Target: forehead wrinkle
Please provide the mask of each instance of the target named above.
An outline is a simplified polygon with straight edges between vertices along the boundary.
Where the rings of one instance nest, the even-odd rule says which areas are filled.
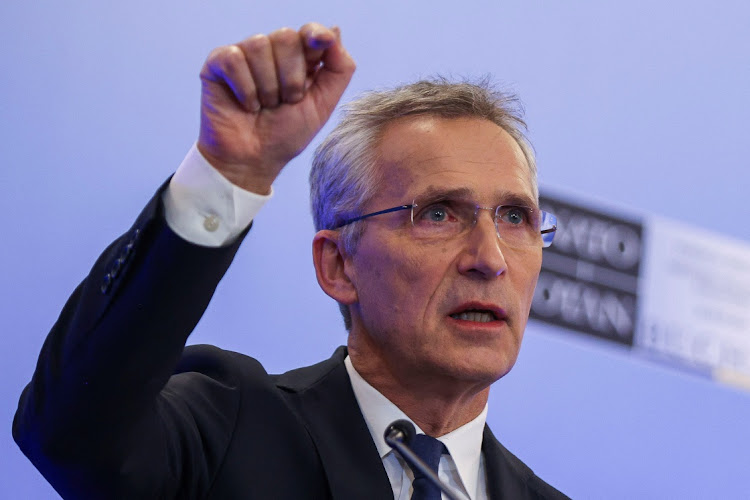
[[[453,155],[447,154],[445,155],[433,156],[425,158],[420,159],[414,158],[414,163],[419,164],[429,162],[435,162],[439,160],[449,159],[453,157]],[[415,156],[415,152],[411,152],[411,153],[404,156],[404,159],[410,159]]]
[[[493,159],[470,159],[462,158],[460,154],[449,154],[432,156],[425,158],[415,158],[418,152],[413,151],[409,151],[393,160],[393,162],[402,166],[408,166],[408,160],[415,165],[427,163],[438,163],[442,160],[456,160],[458,164],[485,165],[489,167],[503,163]],[[518,151],[514,153],[516,162],[524,169],[528,169],[527,163],[521,151],[520,156]],[[445,165],[446,168],[450,168],[452,165]]]
[[[430,176],[448,173],[467,174],[461,169],[461,165],[477,165],[486,167],[488,170],[494,167],[505,168],[504,162],[493,159],[467,159],[451,154],[442,155],[419,159],[415,157],[418,152],[409,151],[395,159],[391,160],[391,164],[403,171],[408,171],[412,178],[417,171]],[[520,180],[523,184],[529,183],[533,186],[530,167],[522,151],[516,146],[514,150],[514,168],[518,172],[512,175]],[[415,170],[415,167],[426,164],[433,164],[431,170]],[[526,205],[532,207],[538,205],[533,196],[527,197],[528,201]],[[444,163],[440,160],[456,160],[457,163]]]

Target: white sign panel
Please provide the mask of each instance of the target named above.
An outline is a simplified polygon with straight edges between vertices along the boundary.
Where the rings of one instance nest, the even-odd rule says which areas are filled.
[[[649,218],[644,227],[645,244],[640,278],[639,303],[639,317],[634,346],[673,358],[699,369],[706,370],[714,377],[726,382],[750,388],[750,246],[729,238],[662,218]]]

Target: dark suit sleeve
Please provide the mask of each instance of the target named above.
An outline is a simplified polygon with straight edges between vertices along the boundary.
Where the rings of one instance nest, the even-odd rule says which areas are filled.
[[[13,436],[23,451],[62,496],[80,498],[155,498],[199,496],[210,487],[211,476],[221,460],[236,414],[236,383],[232,375],[216,367],[206,366],[207,376],[191,377],[189,389],[179,378],[165,387],[179,360],[187,338],[201,316],[241,242],[223,248],[205,248],[185,242],[168,228],[161,213],[161,189],[140,215],[131,229],[108,247],[72,295],[44,343],[33,378],[22,394],[13,425]],[[207,394],[213,399],[205,404],[197,400]]]

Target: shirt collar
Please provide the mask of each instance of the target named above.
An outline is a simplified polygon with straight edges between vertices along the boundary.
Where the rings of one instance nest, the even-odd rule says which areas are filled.
[[[393,420],[404,419],[414,423],[407,415],[360,376],[353,366],[348,355],[344,361],[356,399],[358,403],[381,458],[385,457],[393,451],[385,441],[383,434],[386,428]],[[484,408],[475,419],[447,434],[438,438],[446,447],[455,463],[460,477],[467,491],[471,492],[476,491],[478,478],[481,454],[481,447],[488,408],[486,404]],[[415,423],[417,433],[424,433]]]

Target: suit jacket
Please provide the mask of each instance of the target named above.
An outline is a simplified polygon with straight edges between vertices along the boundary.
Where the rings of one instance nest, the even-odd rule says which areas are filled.
[[[345,348],[339,348],[329,360],[280,375],[268,375],[260,364],[250,357],[209,346],[183,347],[187,338],[200,317],[241,242],[220,249],[190,245],[170,231],[160,213],[160,190],[127,233],[108,247],[68,301],[45,342],[33,378],[22,394],[12,431],[21,449],[64,498],[140,498],[379,499],[392,498],[390,483],[355,398],[343,363]],[[486,426],[483,446],[491,498],[567,498],[544,482],[499,443]]]

